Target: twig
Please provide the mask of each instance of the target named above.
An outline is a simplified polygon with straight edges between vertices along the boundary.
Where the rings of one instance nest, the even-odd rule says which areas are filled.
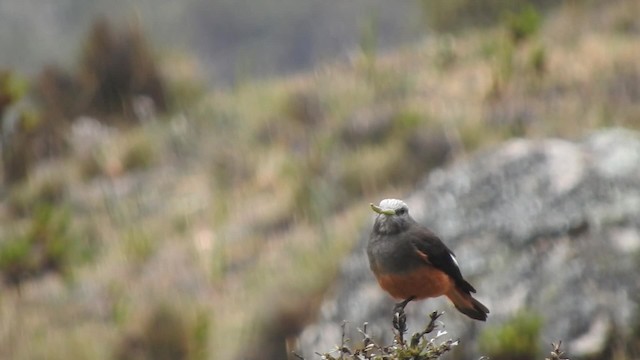
[[[565,356],[565,352],[560,349],[562,342],[562,341],[557,342],[559,343],[551,343],[552,350],[549,358],[544,359],[547,360],[569,360],[569,358]]]
[[[432,332],[437,327],[436,320],[444,314],[443,312],[433,311],[429,316],[430,320],[428,324],[424,330],[420,332],[415,333],[412,337],[411,341],[410,346],[413,347],[417,346],[420,340],[423,336]]]

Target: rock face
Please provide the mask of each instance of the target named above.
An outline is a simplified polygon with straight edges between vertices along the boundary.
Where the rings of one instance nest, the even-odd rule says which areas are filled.
[[[456,254],[464,276],[478,289],[477,298],[492,310],[486,324],[470,320],[457,312],[444,298],[409,304],[407,311],[411,332],[426,323],[426,314],[434,310],[444,310],[446,329],[452,338],[460,338],[466,358],[478,358],[477,336],[485,326],[500,324],[523,308],[543,317],[541,344],[545,350],[549,343],[561,339],[573,359],[601,352],[611,331],[624,335],[629,332],[640,300],[640,133],[615,128],[597,133],[578,143],[561,140],[514,140],[497,149],[483,153],[449,168],[432,172],[418,190],[406,199],[413,217],[436,232]],[[377,285],[368,267],[365,249],[370,223],[352,255],[345,261],[340,282],[335,291],[323,304],[317,322],[307,327],[299,338],[300,352],[308,359],[314,358],[314,352],[330,352],[340,341],[340,325],[344,319],[350,323],[348,337],[358,341],[362,338],[356,331],[366,320],[369,324],[369,333],[379,339],[391,337],[390,318],[393,302]]]

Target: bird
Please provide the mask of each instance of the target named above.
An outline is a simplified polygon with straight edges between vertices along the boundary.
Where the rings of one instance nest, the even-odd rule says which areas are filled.
[[[463,277],[454,253],[431,230],[415,221],[410,215],[408,205],[399,199],[383,199],[378,206],[370,204],[373,211],[377,213],[367,247],[367,253],[370,267],[381,287],[394,298],[402,301],[396,304],[394,311],[403,310],[410,301],[445,296],[450,300],[458,311],[475,320],[486,321],[489,309],[472,296],[477,290]]]

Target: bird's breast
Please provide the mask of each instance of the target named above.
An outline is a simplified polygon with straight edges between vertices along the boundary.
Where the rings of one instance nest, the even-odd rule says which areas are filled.
[[[440,270],[427,265],[426,265],[405,273],[394,273],[374,272],[378,281],[379,285],[393,297],[400,300],[403,300],[413,296],[417,299],[421,299],[441,296],[449,292],[454,285],[450,277]]]
[[[378,271],[385,272],[406,272],[424,265],[424,260],[418,256],[414,248],[410,242],[398,238],[391,237],[384,235],[373,235],[368,245],[367,250],[371,268],[374,272]]]

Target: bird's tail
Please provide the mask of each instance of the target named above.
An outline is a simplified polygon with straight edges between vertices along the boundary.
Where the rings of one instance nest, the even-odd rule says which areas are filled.
[[[453,303],[458,310],[462,313],[474,319],[482,321],[486,321],[489,309],[477,300],[471,296],[471,294],[462,290],[455,286],[449,292],[445,294]]]

